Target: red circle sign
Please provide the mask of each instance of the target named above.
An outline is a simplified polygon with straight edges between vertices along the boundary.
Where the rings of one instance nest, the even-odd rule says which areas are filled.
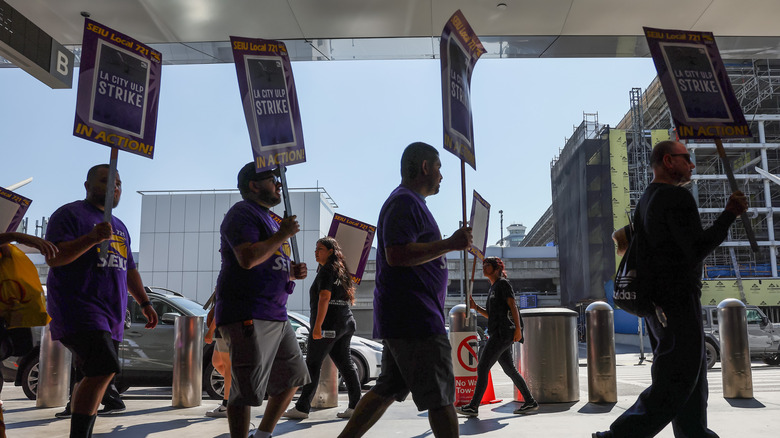
[[[473,372],[477,372],[477,366],[472,367],[468,366],[463,360],[463,349],[467,349],[466,354],[470,354],[472,356],[476,359],[477,358],[477,354],[469,343],[469,341],[477,341],[477,335],[472,335],[463,339],[460,343],[457,348],[457,353],[458,361],[462,368],[468,371]]]

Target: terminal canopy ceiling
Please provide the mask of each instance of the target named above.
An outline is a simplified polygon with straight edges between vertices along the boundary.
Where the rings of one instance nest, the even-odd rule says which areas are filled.
[[[72,49],[78,57],[83,29],[82,12],[88,12],[92,19],[151,45],[162,52],[165,64],[192,64],[233,62],[228,40],[230,35],[286,41],[292,60],[429,59],[438,57],[438,40],[447,19],[458,9],[462,11],[488,51],[485,56],[490,58],[607,57],[648,57],[649,53],[641,26],[714,32],[724,59],[780,58],[780,40],[777,23],[780,12],[780,0],[661,0],[643,1],[613,0],[5,0],[14,8],[58,41]]]

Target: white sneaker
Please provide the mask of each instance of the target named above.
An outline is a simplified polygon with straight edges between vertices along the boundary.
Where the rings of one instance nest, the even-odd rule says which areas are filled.
[[[213,409],[206,412],[204,416],[215,418],[226,418],[227,416],[227,409],[225,405],[219,404],[218,406]]]
[[[292,419],[305,419],[309,417],[309,414],[298,410],[294,407],[291,408],[284,412],[283,417],[289,418]]]
[[[354,409],[350,408],[347,408],[346,410],[342,412],[338,412],[336,416],[339,418],[351,418],[354,412]]]

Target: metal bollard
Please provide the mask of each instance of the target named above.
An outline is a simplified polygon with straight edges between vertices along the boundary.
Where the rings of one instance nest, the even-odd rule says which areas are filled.
[[[540,403],[550,403],[579,401],[579,364],[577,340],[577,312],[563,308],[541,308],[537,309],[522,309],[521,313],[524,323],[524,343],[514,343],[516,366],[525,379],[534,398]],[[515,400],[519,400],[521,395],[515,387]]]
[[[178,408],[184,408],[200,406],[202,398],[202,373],[204,333],[204,321],[202,316],[177,316],[174,325],[174,352],[172,398],[172,406]]]
[[[338,407],[338,370],[330,357],[326,357],[321,366],[320,376],[316,391],[311,406],[317,409]]]
[[[449,313],[450,328],[449,339],[452,348],[451,355],[452,363],[455,379],[455,406],[461,406],[470,402],[473,395],[476,384],[478,358],[477,356],[478,338],[476,334],[476,312],[472,309],[467,308],[465,304],[460,304],[453,307]]]
[[[590,304],[586,309],[586,319],[587,331],[586,335],[587,345],[588,386],[589,402],[594,403],[617,403],[617,397],[616,360],[614,338],[614,319],[613,310],[610,305],[602,301],[597,301]]]
[[[42,329],[38,369],[38,379],[36,408],[50,408],[63,406],[67,404],[69,397],[72,353],[58,341],[51,339],[50,326],[48,325]]]
[[[718,317],[720,329],[721,359],[722,371],[723,393],[724,398],[753,398],[752,373],[750,358],[745,304],[736,299],[725,299],[718,306]]]

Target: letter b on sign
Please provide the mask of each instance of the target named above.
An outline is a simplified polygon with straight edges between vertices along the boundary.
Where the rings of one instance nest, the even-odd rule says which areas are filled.
[[[61,51],[57,51],[56,72],[64,76],[68,76],[69,71],[68,68],[69,64],[69,60],[65,53]]]

